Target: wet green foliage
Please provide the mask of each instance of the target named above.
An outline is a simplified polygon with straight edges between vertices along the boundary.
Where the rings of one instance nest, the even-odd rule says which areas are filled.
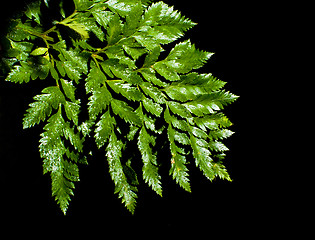
[[[132,166],[142,163],[142,178],[158,195],[162,196],[162,187],[159,167],[162,162],[170,166],[169,174],[184,190],[191,191],[188,169],[188,163],[194,161],[196,165],[210,181],[217,177],[231,181],[223,162],[227,148],[221,141],[234,133],[227,129],[232,124],[222,112],[225,106],[235,101],[238,97],[222,89],[226,83],[209,74],[203,74],[196,71],[202,67],[213,54],[208,52],[199,50],[189,40],[175,41],[196,24],[163,2],[155,2],[147,0],[74,0],[73,12],[68,13],[69,7],[62,1],[54,1],[42,0],[28,5],[23,15],[17,19],[12,19],[6,39],[7,51],[2,60],[2,70],[7,71],[6,81],[23,84],[38,79],[54,84],[43,89],[41,94],[35,96],[24,116],[23,127],[29,128],[39,124],[44,124],[39,146],[40,155],[43,159],[43,171],[51,175],[52,193],[63,212],[66,213],[75,184],[79,179],[79,164],[87,164],[87,155],[84,146],[86,138],[94,138],[96,146],[104,152],[104,158],[108,163],[110,175],[115,185],[115,192],[129,210],[133,213],[136,204],[139,181],[136,173]],[[170,152],[170,159],[159,159],[157,152],[166,143]],[[123,152],[131,146],[138,146],[127,156]],[[167,54],[164,48],[170,42],[174,45]],[[87,103],[80,98],[88,99]]]

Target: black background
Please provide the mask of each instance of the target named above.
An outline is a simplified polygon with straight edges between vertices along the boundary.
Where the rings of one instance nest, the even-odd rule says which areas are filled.
[[[1,78],[0,87],[0,181],[2,208],[3,216],[12,217],[16,219],[23,219],[31,216],[35,219],[56,218],[60,221],[76,221],[80,219],[83,224],[94,219],[101,224],[112,218],[112,223],[118,223],[122,226],[129,224],[141,226],[175,229],[179,226],[188,226],[202,224],[209,226],[215,223],[237,223],[251,219],[255,215],[262,211],[257,200],[262,197],[258,193],[259,186],[251,184],[255,181],[255,175],[259,168],[257,161],[259,154],[251,155],[251,146],[254,140],[249,135],[252,119],[248,119],[251,109],[245,87],[250,88],[253,84],[254,59],[253,54],[255,42],[259,35],[260,22],[256,22],[259,11],[258,6],[254,6],[250,12],[242,4],[230,1],[207,1],[201,0],[189,1],[169,0],[168,3],[181,11],[183,15],[198,23],[192,30],[188,31],[183,39],[190,38],[197,48],[215,53],[203,68],[203,72],[210,72],[220,79],[227,82],[225,88],[240,97],[237,101],[226,108],[225,112],[234,124],[230,129],[237,132],[225,142],[229,149],[225,163],[233,181],[229,182],[220,180],[209,182],[196,167],[193,163],[189,164],[192,193],[188,193],[181,189],[168,175],[169,159],[159,159],[163,164],[161,171],[163,188],[163,198],[158,197],[141,179],[138,202],[134,217],[129,213],[113,193],[114,187],[109,175],[107,166],[102,152],[96,154],[95,158],[91,159],[88,166],[80,166],[80,182],[76,184],[75,195],[72,199],[66,217],[62,214],[51,195],[49,175],[42,175],[42,161],[39,156],[38,149],[38,143],[41,127],[23,130],[22,125],[23,115],[34,95],[39,94],[41,89],[47,85],[43,82],[21,85],[5,82]],[[1,28],[4,28],[4,19],[9,17],[23,5],[23,1],[12,1],[9,8],[1,6]],[[255,103],[255,99],[251,99],[251,103]]]

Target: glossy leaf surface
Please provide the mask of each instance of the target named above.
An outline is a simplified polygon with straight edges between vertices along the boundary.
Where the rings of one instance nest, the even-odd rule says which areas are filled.
[[[115,187],[115,192],[129,211],[133,213],[136,206],[139,181],[137,175],[141,174],[143,180],[153,191],[162,196],[162,177],[160,165],[169,166],[169,174],[180,187],[191,193],[189,170],[194,164],[211,181],[218,177],[232,181],[223,162],[228,147],[222,141],[232,135],[232,131],[228,129],[232,124],[222,112],[226,106],[234,102],[239,97],[223,89],[226,83],[209,74],[201,73],[202,69],[213,54],[199,49],[188,39],[181,39],[187,30],[197,25],[173,7],[161,1],[141,0],[73,0],[73,13],[69,12],[63,0],[53,1],[37,0],[27,6],[22,19],[12,19],[6,39],[9,48],[4,52],[2,59],[6,70],[6,81],[23,84],[39,80],[47,84],[40,94],[36,94],[25,113],[23,120],[23,128],[30,128],[41,124],[43,128],[39,144],[39,150],[43,163],[44,174],[50,174],[52,195],[65,215],[75,188],[75,184],[79,179],[79,165],[84,164],[94,155],[85,140],[94,140],[97,148],[102,151]],[[160,153],[162,148],[169,151],[169,159],[162,158]],[[136,172],[133,168],[135,164],[141,164],[140,172]],[[53,13],[54,19],[48,20],[50,14],[43,16],[43,12]]]

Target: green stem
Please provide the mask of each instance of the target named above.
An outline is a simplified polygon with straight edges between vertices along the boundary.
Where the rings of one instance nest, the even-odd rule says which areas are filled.
[[[51,32],[53,32],[56,28],[56,26],[54,26],[48,30],[47,31],[43,33],[43,35],[47,35]]]
[[[128,37],[124,37],[119,40],[119,41],[114,44],[105,46],[104,48],[98,50],[95,54],[103,53],[104,52],[109,48],[117,45],[124,40],[126,40],[133,37],[133,35],[132,35]]]
[[[53,38],[50,37],[45,35],[45,33],[40,33],[35,31],[31,31],[30,29],[19,28],[18,26],[19,29],[25,30],[23,31],[27,32],[32,35],[43,39],[44,40],[49,41],[53,41]]]
[[[56,85],[59,89],[60,87],[59,82],[56,78]]]
[[[106,82],[126,82],[124,80],[118,79],[112,79],[110,80],[106,80]]]
[[[60,22],[57,22],[57,24],[66,24],[74,20],[72,18],[77,14],[76,9],[72,14]],[[56,29],[56,25],[54,26],[46,31],[46,32],[43,33],[43,35],[47,35],[52,32]]]
[[[43,40],[45,43],[48,49],[49,49],[49,44],[45,38],[43,38]]]
[[[77,13],[76,9],[72,14],[60,22],[56,23],[59,24],[66,24],[72,21],[73,21],[73,19]]]
[[[99,64],[97,60],[93,55],[94,54],[91,55],[98,68],[100,68]]]

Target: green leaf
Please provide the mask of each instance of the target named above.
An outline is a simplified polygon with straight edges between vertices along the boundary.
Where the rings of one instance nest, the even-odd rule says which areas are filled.
[[[61,76],[64,77],[65,77],[66,73],[63,63],[60,61],[55,61],[56,67]],[[53,77],[59,79],[58,73],[55,72],[54,71],[55,70],[53,67],[50,67],[50,71],[53,68],[54,69],[53,71],[54,73],[53,73],[55,77]]]
[[[41,95],[43,96],[38,96],[38,101],[30,104],[30,108],[28,109],[26,114],[24,115],[23,122],[23,128],[29,128],[37,124],[41,121],[43,121],[47,118],[46,117],[50,115],[52,110],[51,106],[47,100],[48,99],[50,98],[50,95]]]
[[[185,85],[193,86],[196,88],[202,88],[208,93],[217,91],[224,87],[226,83],[218,79],[211,74],[200,74],[193,72],[186,75],[182,75],[181,77],[181,81],[173,84],[177,84],[181,86],[187,86]]]
[[[64,125],[63,133],[65,138],[70,141],[71,144],[74,148],[76,150],[79,152],[82,152],[83,148],[83,145],[84,139],[81,139],[80,134],[81,133],[77,133],[73,126],[72,128],[71,125],[69,122],[65,122]]]
[[[31,78],[33,80],[37,79],[38,78],[42,80],[46,79],[48,77],[49,71],[50,69],[48,63],[47,65],[47,60],[44,58],[42,58],[43,62],[42,64],[40,63],[35,63],[35,62],[28,66],[29,67],[32,69]],[[24,64],[22,63],[21,63],[22,65]]]
[[[48,87],[42,90],[42,93],[50,94],[53,99],[51,100],[51,104],[55,110],[56,109],[57,109],[59,105],[64,103],[65,102],[65,98],[63,94],[60,90],[58,86],[50,86],[52,87]],[[37,100],[36,98],[35,100]]]
[[[157,47],[148,52],[147,56],[146,56],[143,66],[146,67],[151,67],[158,59],[160,55],[161,50],[162,50],[160,46]]]
[[[8,81],[16,83],[20,83],[20,84],[29,82],[30,80],[31,75],[33,70],[27,66],[27,64],[23,65],[25,66],[15,65],[14,69],[9,73],[9,74],[5,80]]]
[[[143,169],[142,167],[143,174],[143,178],[148,185],[159,195],[162,196],[161,177],[158,173],[158,168],[156,159],[156,155],[152,152],[151,144],[153,147],[155,144],[155,139],[154,137],[149,135],[145,128],[146,127],[142,127],[138,138],[138,147],[140,151],[142,157],[143,163]]]
[[[12,48],[13,49],[10,49],[11,56],[16,58],[19,60],[25,61],[28,57],[34,45],[35,44],[33,44],[29,42],[18,42],[10,40],[10,44]]]
[[[110,69],[115,76],[131,84],[138,84],[142,82],[142,78],[134,71],[133,71],[129,68],[126,67],[126,65],[120,64],[115,64],[109,66]]]
[[[130,41],[124,41],[123,48],[128,55],[129,55],[135,60],[139,59],[139,57],[146,53],[145,47],[144,49],[140,44],[133,40],[128,40]]]
[[[111,104],[111,105],[113,112],[128,123],[139,126],[143,125],[142,124],[142,122],[139,116],[135,113],[134,109],[130,107],[127,103],[116,99],[112,99]]]
[[[75,86],[73,86],[72,82],[62,79],[60,79],[62,86],[63,90],[65,94],[72,102],[76,102],[75,95],[75,90],[76,90]]]
[[[49,2],[48,4],[49,1],[48,0],[44,0],[44,2],[47,8],[49,8]]]
[[[116,13],[123,17],[125,17],[134,11],[134,9],[141,5],[141,1],[139,0],[110,0],[106,2],[106,3],[111,10]]]
[[[82,133],[84,137],[89,136],[90,136],[90,132],[91,132],[94,125],[95,125],[95,121],[92,120],[92,119],[88,119],[90,120],[87,120],[83,122],[77,127],[78,131]]]
[[[24,41],[25,39],[29,40],[33,37],[31,33],[31,31],[37,32],[33,27],[32,29],[31,23],[27,21],[22,23],[23,22],[19,19],[17,19],[11,22],[11,31],[7,34],[7,38],[8,38],[15,41]]]
[[[124,36],[128,37],[135,33],[139,27],[142,19],[143,7],[140,0],[138,1],[134,1],[133,6],[132,4],[131,10],[126,16],[126,21],[124,25],[123,32]]]
[[[228,129],[220,129],[222,130],[210,131],[209,136],[209,137],[211,140],[224,139],[229,137],[233,135],[234,133],[234,132]]]
[[[181,76],[181,81],[175,82],[169,86],[163,89],[166,93],[171,99],[176,100],[183,102],[191,101],[196,99],[201,96],[212,92],[218,90],[224,86],[225,82],[220,81],[215,78],[210,74],[205,74],[189,73],[191,74]]]
[[[123,26],[121,21],[118,15],[113,15],[108,23],[107,34],[106,39],[109,46],[114,44],[118,42],[122,37],[121,35],[122,33],[122,26]]]
[[[208,137],[207,133],[201,129],[200,129],[197,127],[192,126],[190,129],[190,132],[196,137],[204,139],[207,139]]]
[[[121,45],[116,45],[111,47],[107,50],[106,51],[106,55],[110,58],[115,58],[119,60],[120,66],[121,67],[127,68],[127,67],[131,69],[135,69],[136,68],[135,61],[128,56],[126,56]],[[114,69],[116,68],[113,65]]]
[[[63,174],[63,165],[65,165],[66,161],[59,160],[61,162],[51,174],[52,190],[52,196],[55,196],[55,199],[59,205],[65,216],[71,199],[71,197],[69,196],[73,195],[74,184],[67,179]]]
[[[76,11],[82,11],[86,10],[90,7],[92,6],[93,2],[94,1],[86,0],[73,0],[74,2]]]
[[[174,128],[174,137],[175,141],[183,145],[190,145],[190,142],[189,138],[186,133],[181,132],[177,131]]]
[[[213,170],[216,176],[218,176],[222,179],[225,179],[229,181],[233,181],[232,180],[229,175],[225,167],[222,163],[218,162],[213,165]]]
[[[155,76],[155,71],[151,68],[146,68],[141,70],[141,73],[144,78],[145,79],[150,82],[157,86],[162,87],[166,87],[168,84],[162,81]]]
[[[107,83],[115,92],[120,94],[127,98],[129,100],[136,101],[140,101],[143,99],[143,95],[140,90],[136,87],[133,87],[133,85],[128,83],[123,83],[123,81],[107,81]]]
[[[35,1],[27,5],[27,9],[25,13],[25,14],[28,18],[32,20],[34,18],[35,21],[39,24],[40,24],[40,9],[41,1]]]
[[[149,112],[158,117],[160,116],[163,110],[163,107],[162,107],[158,104],[154,102],[150,99],[146,98],[147,99],[144,99],[142,103],[143,103],[144,108]]]
[[[187,30],[195,25],[192,21],[181,16],[180,12],[179,12],[173,9],[175,8],[169,6],[161,1],[151,5],[145,12],[144,17],[144,24],[152,26],[157,25],[177,25],[180,29],[184,31]]]
[[[89,93],[96,90],[100,88],[100,85],[105,83],[106,79],[106,77],[104,74],[95,64],[91,64],[91,68],[90,73],[89,72],[87,79],[86,77],[86,82],[85,87],[87,92]]]
[[[189,176],[188,172],[188,168],[186,166],[186,158],[184,154],[183,156],[184,150],[179,147],[176,145],[175,140],[175,135],[176,133],[174,129],[169,124],[167,133],[170,144],[171,156],[172,154],[171,162],[171,166],[170,173],[179,185],[184,189],[189,192],[191,192],[191,189],[188,177]]]
[[[81,52],[76,49],[72,50],[72,49],[64,53],[65,58],[72,63],[73,66],[81,73],[87,74],[88,72],[88,60],[91,55],[88,53]]]
[[[172,126],[178,129],[183,131],[187,131],[190,130],[190,126],[188,122],[185,120],[180,120],[175,116],[171,115],[171,114],[168,108],[164,112],[164,117],[165,121],[169,124],[172,124]]]
[[[82,14],[78,15],[78,16],[76,19],[76,20],[79,24],[83,25],[88,32],[93,32],[97,38],[103,42],[105,39],[105,34],[101,27],[99,26],[98,26],[97,22],[101,23],[99,24],[104,24],[100,22],[98,22],[102,20],[94,21],[98,18],[102,16],[97,15],[97,13],[94,15],[93,13],[94,18],[89,17]],[[94,49],[94,48],[85,41],[85,39],[81,40],[80,43],[81,47],[84,43],[85,47],[86,47],[91,50]]]
[[[137,195],[137,188],[129,183],[125,174],[123,166],[121,162],[123,143],[117,139],[116,135],[113,132],[111,136],[110,136],[108,145],[106,149],[106,153],[107,159],[109,165],[109,169],[110,175],[115,184],[115,193],[118,193],[118,197],[122,199],[122,201],[130,212],[133,213],[135,208]]]
[[[160,47],[160,42],[153,37],[149,35],[148,35],[146,31],[147,31],[148,27],[145,27],[141,29],[142,31],[143,32],[139,31],[134,34],[133,35],[134,39],[143,47],[151,51],[159,47]]]
[[[143,108],[140,106],[136,111],[136,112],[139,116],[143,122],[146,128],[150,130],[155,133],[160,134],[163,132],[164,128],[164,126],[163,125],[160,129],[156,129],[156,121],[157,119],[151,116],[146,114],[143,112]],[[160,115],[159,111],[158,109],[154,109],[155,106],[152,101],[152,106],[151,104],[147,104],[146,102],[147,98],[143,101],[143,105],[146,110],[154,115]],[[162,108],[161,111],[163,110]]]
[[[175,77],[171,77],[167,78],[167,73],[171,74],[175,76],[175,73],[180,73],[184,74],[189,72],[194,69],[198,69],[204,65],[205,62],[214,54],[203,51],[197,50],[194,45],[190,43],[190,39],[186,41],[178,44],[172,49],[170,53],[166,58],[166,59],[156,63],[154,67],[159,73],[167,79],[173,81],[179,80],[179,76]]]
[[[100,25],[106,29],[109,23],[112,19],[114,15],[113,13],[109,11],[97,10],[95,11],[92,12],[92,13],[95,19]]]
[[[170,81],[175,81],[180,80],[180,77],[177,72],[173,67],[174,66],[170,65],[166,62],[161,61],[154,64],[153,67],[158,73],[166,79]]]
[[[195,158],[196,166],[200,168],[200,169],[207,178],[211,181],[215,178],[215,173],[212,167],[213,163],[213,160],[210,155],[211,155],[211,152],[205,147],[198,144],[199,143],[198,138],[197,138],[192,134],[190,134],[190,140],[194,158]]]
[[[106,108],[110,103],[112,101],[112,97],[106,86],[104,86],[94,91],[93,90],[93,95],[88,99],[90,100],[88,104],[89,106],[89,111],[90,119],[95,119],[99,113],[106,109]]]
[[[81,75],[81,74],[77,69],[76,65],[70,61],[66,61],[64,62],[59,62],[57,63],[57,67],[59,71],[64,78],[65,75],[61,73],[64,72],[65,72],[70,79],[75,81],[77,83],[79,82]],[[62,69],[64,70],[61,70]]]
[[[64,1],[60,1],[59,3],[60,13],[63,18],[66,18],[66,15],[64,7]]]
[[[70,201],[70,196],[73,195],[74,183],[72,182],[79,181],[79,175],[78,168],[76,164],[65,159],[64,155],[67,151],[67,150],[61,138],[63,136],[67,137],[70,127],[64,120],[61,113],[61,108],[59,108],[59,111],[55,114],[48,120],[48,124],[44,128],[45,132],[41,134],[40,144],[39,149],[41,156],[44,160],[43,169],[44,167],[44,173],[50,172],[52,183],[52,194],[59,205],[65,215]],[[74,139],[70,142],[76,146],[79,143],[74,143]]]
[[[143,90],[145,94],[152,98],[155,102],[161,104],[165,103],[165,97],[161,91],[156,87],[155,87],[151,84],[147,82],[145,82],[140,85],[142,90]]]
[[[61,41],[54,45],[53,44],[53,48],[59,52],[61,53],[57,56],[60,58],[60,61],[56,61],[56,65],[60,73],[63,77],[66,72],[68,76],[71,80],[75,80],[77,82],[78,82],[82,73],[86,74],[88,73],[88,69],[87,62],[88,64],[88,60],[87,58],[91,55],[79,51],[79,49],[71,49],[67,50],[65,41]]]
[[[43,121],[51,114],[52,110],[52,108],[57,109],[59,105],[65,102],[64,96],[63,95],[60,91],[58,87],[50,87],[43,90],[41,95],[38,95],[34,97],[35,102],[34,102],[29,105],[31,107],[26,111],[28,112],[24,115],[23,122],[23,129],[32,127],[36,124],[37,124],[41,121]]]
[[[150,3],[154,1],[155,0],[141,0],[141,2],[144,6],[148,6]]]
[[[222,142],[218,141],[212,141],[209,143],[209,147],[212,151],[221,152],[227,151],[229,150]]]
[[[61,22],[59,23],[67,27],[68,27],[78,33],[82,38],[83,39],[88,39],[89,37],[88,29],[82,24],[76,21],[72,21],[71,23],[65,23]]]
[[[114,118],[111,116],[109,111],[107,111],[107,112],[103,114],[100,121],[96,124],[97,128],[95,130],[95,141],[99,149],[100,148],[106,143],[106,142],[110,137],[114,130],[114,128],[116,124],[115,118]]]
[[[183,36],[183,33],[195,25],[192,21],[184,17],[182,17],[180,12],[176,11],[171,7],[161,1],[151,5],[146,11],[144,15],[143,25],[150,26],[147,30],[148,34],[154,38],[154,39],[158,39],[160,43],[165,44],[172,42]]]
[[[217,130],[221,128],[226,128],[231,126],[232,124],[228,118],[222,113],[215,113],[215,114],[204,116],[205,117],[195,118],[194,120],[198,127],[199,127],[203,130],[206,131],[206,129],[215,130]]]
[[[66,101],[64,105],[67,118],[72,121],[77,127],[78,123],[78,119],[80,110],[80,105],[77,103]]]
[[[168,101],[167,103],[171,111],[179,116],[187,118],[191,118],[191,115],[187,109],[181,104],[177,102],[172,101]]]
[[[197,116],[201,117],[208,114],[212,114],[224,108],[224,106],[229,104],[235,101],[235,100],[239,97],[235,95],[228,92],[222,91],[218,91],[212,93],[200,96],[200,97],[193,101],[185,103],[184,105],[189,111]]]
[[[51,172],[57,170],[61,171],[60,167],[60,162],[62,157],[65,152],[65,147],[60,137],[63,135],[64,121],[61,114],[61,110],[60,107],[58,112],[49,118],[48,122],[44,128],[45,131],[41,135],[39,149],[41,156],[44,160],[44,166],[43,164],[44,173]]]
[[[30,53],[31,55],[36,56],[43,55],[47,53],[48,52],[48,48],[42,47],[38,47],[40,48],[37,48]]]

